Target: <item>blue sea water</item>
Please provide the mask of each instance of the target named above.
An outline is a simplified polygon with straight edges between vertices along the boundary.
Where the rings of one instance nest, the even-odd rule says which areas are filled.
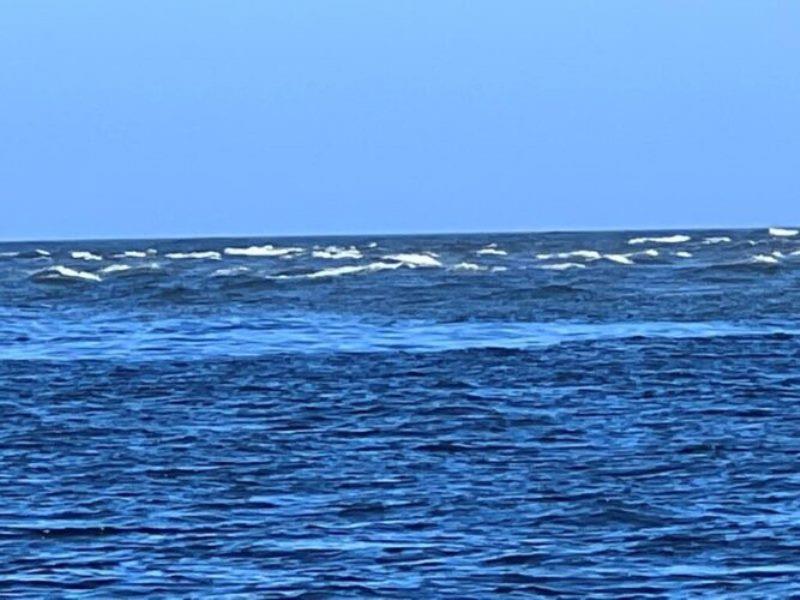
[[[0,255],[0,594],[15,597],[85,596],[486,598],[495,596],[588,597],[790,597],[800,591],[800,237],[783,229],[636,233],[577,233],[330,238],[151,240],[1,244]]]

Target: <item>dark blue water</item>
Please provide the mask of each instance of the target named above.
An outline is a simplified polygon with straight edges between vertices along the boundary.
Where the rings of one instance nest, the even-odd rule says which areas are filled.
[[[800,591],[800,237],[754,230],[736,231],[284,239],[79,242],[0,244],[0,594],[17,597],[147,594],[158,596],[484,598],[499,595],[608,598],[662,596],[788,597]]]

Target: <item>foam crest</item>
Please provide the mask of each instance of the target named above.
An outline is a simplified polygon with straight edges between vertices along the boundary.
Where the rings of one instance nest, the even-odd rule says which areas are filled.
[[[638,245],[648,243],[671,244],[683,243],[691,240],[690,236],[682,234],[675,234],[677,235],[658,237],[642,237],[632,238],[628,240],[628,244],[633,245]]]
[[[77,259],[91,261],[99,261],[103,260],[102,256],[93,253],[88,251],[72,251],[70,254],[73,259]]]
[[[691,258],[693,257],[692,253],[685,251],[679,251],[675,253],[675,257],[676,256],[680,258]]]
[[[62,278],[69,279],[75,279],[98,282],[103,280],[97,275],[89,272],[81,271],[60,265],[56,265],[33,274],[35,276],[42,279],[58,279]]]
[[[540,269],[562,271],[572,269],[581,269],[586,268],[586,265],[581,263],[566,262],[564,263],[559,263],[543,265],[539,266]]]
[[[473,263],[466,262],[462,262],[457,264],[453,268],[453,270],[468,271],[486,271],[487,267],[483,266]]]
[[[312,256],[315,258],[336,260],[347,259],[359,259],[363,257],[362,253],[355,247],[351,246],[347,248],[343,248],[335,246],[329,246],[323,249],[317,249],[312,252]]]
[[[605,259],[618,264],[627,265],[632,265],[635,263],[631,259],[629,254],[607,254],[603,255]]]
[[[108,274],[117,272],[121,272],[130,270],[132,266],[125,264],[113,264],[101,269],[101,273]]]
[[[189,259],[208,260],[221,260],[221,253],[214,251],[197,251],[195,252],[188,252],[184,253],[180,252],[168,253],[165,256],[170,259],[175,260]]]
[[[783,228],[771,227],[768,231],[770,236],[779,237],[792,237],[797,236],[800,231],[795,229],[789,229]]]
[[[18,256],[20,252],[15,252],[10,251],[6,252],[0,252],[0,257],[7,258],[13,258]]]
[[[275,247],[269,244],[264,246],[253,246],[241,248],[237,247],[227,247],[223,250],[226,255],[235,256],[260,257],[282,257],[303,252],[303,249],[298,247]]]
[[[723,243],[729,243],[733,240],[727,236],[718,236],[716,237],[708,237],[704,239],[703,244],[708,245],[718,244]]]
[[[598,260],[603,257],[599,252],[592,250],[576,250],[574,251],[545,254],[537,254],[536,258],[543,260],[579,258],[591,261],[594,260]]]
[[[366,272],[373,272],[387,270],[393,270],[403,266],[402,263],[375,262],[365,265],[349,265],[338,267],[329,268],[307,274],[305,277],[309,279],[327,278]]]
[[[401,253],[399,254],[387,255],[383,257],[386,260],[396,261],[407,267],[414,268],[420,267],[424,268],[441,267],[442,263],[437,259],[435,253]]]
[[[251,270],[247,267],[243,266],[239,266],[235,267],[229,268],[224,268],[216,270],[212,273],[212,277],[230,277],[240,275],[248,272]]]
[[[759,254],[752,257],[751,262],[758,264],[769,264],[773,265],[775,264],[779,264],[779,260],[775,257],[770,255]]]
[[[503,256],[507,256],[507,251],[497,248],[497,244],[490,244],[476,251],[476,255],[488,255]]]
[[[125,251],[121,253],[115,254],[112,256],[115,258],[145,258],[148,256],[148,252],[142,251],[136,251],[130,250],[132,251]]]

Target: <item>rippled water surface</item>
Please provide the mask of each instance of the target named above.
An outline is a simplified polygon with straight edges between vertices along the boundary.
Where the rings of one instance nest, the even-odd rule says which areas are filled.
[[[0,244],[0,595],[19,597],[147,594],[158,596],[481,598],[502,595],[570,597],[787,597],[800,593],[800,236],[790,229],[764,230],[335,238],[164,240]]]

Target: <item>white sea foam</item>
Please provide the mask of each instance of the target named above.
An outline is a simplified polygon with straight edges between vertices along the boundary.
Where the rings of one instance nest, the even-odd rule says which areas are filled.
[[[632,255],[626,254],[606,254],[602,257],[617,264],[630,265],[634,264],[630,257]]]
[[[227,247],[223,250],[226,255],[237,256],[260,257],[282,257],[303,252],[303,249],[298,247],[275,247],[269,244],[264,246],[252,246],[243,248],[233,247]]]
[[[725,243],[729,243],[732,241],[730,237],[726,236],[720,236],[716,237],[709,237],[704,239],[703,244],[707,245]]]
[[[72,258],[77,259],[92,261],[99,261],[103,260],[102,256],[93,253],[88,251],[72,251],[70,254]]]
[[[324,269],[306,275],[304,276],[310,279],[333,277],[364,272],[372,272],[386,270],[393,270],[403,266],[402,263],[375,262],[365,265],[349,265]]]
[[[676,256],[680,258],[692,258],[692,253],[684,251],[679,251],[675,253],[675,257]]]
[[[770,235],[776,237],[793,237],[797,235],[800,231],[793,229],[789,229],[773,227],[768,230]]]
[[[110,273],[126,271],[131,269],[131,266],[126,264],[113,264],[101,269],[102,273],[106,274]]]
[[[473,263],[466,262],[462,262],[457,264],[453,268],[454,270],[475,271],[486,271],[487,267],[483,266]]]
[[[335,246],[328,246],[327,248],[314,250],[312,253],[313,258],[338,260],[343,259],[359,259],[363,257],[362,253],[355,247],[351,246],[347,248],[343,248]]]
[[[101,279],[98,275],[89,272],[81,271],[60,265],[55,265],[35,274],[49,279],[56,278],[82,279],[83,280],[99,282]]]
[[[659,255],[659,251],[655,249],[647,249],[638,254],[641,254],[650,257],[658,257]]]
[[[680,234],[676,234],[676,235],[660,237],[639,237],[630,239],[628,243],[632,245],[637,245],[647,243],[674,244],[687,242],[691,240],[691,236]]]
[[[762,264],[778,264],[779,260],[776,257],[768,255],[759,254],[752,257],[752,262]]]
[[[220,260],[221,256],[219,252],[213,251],[197,251],[193,252],[180,253],[182,252],[167,253],[165,256],[170,259],[176,260],[185,259],[197,259]]]
[[[371,242],[366,246],[369,248],[376,248],[378,245],[378,243],[376,242]]]
[[[590,261],[594,260],[598,260],[603,257],[599,252],[592,250],[577,250],[573,251],[547,254],[539,254],[535,257],[542,260],[557,259],[581,258]]]
[[[124,251],[124,252],[112,255],[115,258],[145,258],[148,256],[148,252],[140,251]],[[152,252],[155,253],[155,251]]]
[[[490,245],[476,251],[476,255],[486,255],[507,256],[507,251],[497,248],[496,245]]]
[[[241,266],[238,266],[230,268],[224,268],[216,270],[212,273],[212,277],[229,277],[238,275],[250,271],[249,267]]]
[[[397,261],[403,265],[411,268],[422,267],[441,267],[442,263],[436,258],[436,254],[428,252],[423,253],[403,253],[383,256],[385,260]]]
[[[508,270],[508,268],[504,266],[495,266],[491,268],[492,273],[493,272],[504,272]]]
[[[18,256],[20,252],[13,252],[9,251],[7,252],[0,252],[0,257],[12,258]]]
[[[47,257],[51,256],[50,252],[46,250],[40,249],[35,249],[35,252],[41,257]]]
[[[559,263],[543,265],[539,266],[540,269],[552,270],[556,270],[560,271],[577,268],[581,269],[586,268],[586,264],[570,262],[566,262],[564,263]]]

